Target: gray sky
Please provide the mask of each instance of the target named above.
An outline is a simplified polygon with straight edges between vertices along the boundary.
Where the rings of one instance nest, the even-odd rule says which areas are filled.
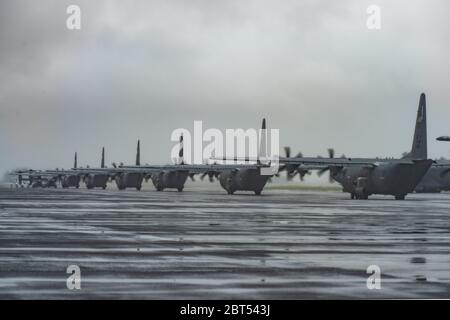
[[[450,156],[450,145],[434,142],[436,136],[450,133],[449,53],[450,49],[450,1],[319,1],[233,0],[69,1],[53,0],[31,1],[1,0],[0,6],[0,171],[22,166],[42,168],[71,167],[74,150],[79,151],[79,164],[99,165],[100,147],[106,146],[108,164],[113,161],[130,163],[134,160],[136,139],[141,138],[142,162],[164,163],[169,161],[171,148],[170,133],[178,127],[193,129],[193,120],[204,120],[204,126],[222,129],[259,127],[261,118],[267,116],[269,127],[280,129],[281,146],[290,145],[295,153],[300,150],[306,155],[325,154],[328,147],[335,147],[337,155],[344,153],[348,156],[397,156],[410,149],[419,94],[423,91],[427,93],[430,157]],[[66,7],[71,4],[80,5],[82,12],[82,30],[71,31],[66,28]],[[381,31],[371,31],[366,28],[366,9],[369,4],[378,4],[382,10]]]

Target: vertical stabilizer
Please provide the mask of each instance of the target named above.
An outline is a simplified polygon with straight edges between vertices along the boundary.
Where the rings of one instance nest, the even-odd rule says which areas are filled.
[[[140,161],[140,140],[138,140],[137,144],[136,159],[135,165],[138,166],[140,166],[141,162]]]
[[[183,136],[181,133],[179,143],[179,164],[184,164],[184,157],[183,140]]]
[[[267,136],[266,123],[266,119],[264,118],[263,117],[262,124],[260,135],[260,144],[259,148],[258,159],[263,158],[263,159],[267,157]]]
[[[427,150],[427,132],[426,109],[426,98],[423,92],[420,97],[419,105],[418,107],[416,123],[413,142],[411,151],[407,158],[414,159],[428,159]]]
[[[103,146],[102,151],[101,164],[101,168],[105,168],[105,149]]]

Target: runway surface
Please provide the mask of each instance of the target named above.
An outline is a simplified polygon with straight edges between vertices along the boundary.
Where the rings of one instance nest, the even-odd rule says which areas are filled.
[[[106,190],[0,189],[0,299],[85,299],[94,298],[131,299],[280,299],[317,298],[450,298],[450,194],[424,195],[411,195],[404,201],[396,201],[389,197],[374,197],[367,201],[349,200],[348,195],[338,192],[318,192],[266,190],[262,196],[247,194],[227,195],[221,190],[189,190],[185,192],[122,191]],[[81,270],[81,290],[69,290],[66,285],[68,265],[78,265]],[[381,270],[381,289],[369,290],[366,285],[368,265],[378,265]]]

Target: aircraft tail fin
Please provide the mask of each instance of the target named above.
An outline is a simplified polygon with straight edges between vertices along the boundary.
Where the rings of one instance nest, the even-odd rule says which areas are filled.
[[[258,155],[258,162],[260,158],[266,158],[267,156],[267,133],[266,120],[267,119],[263,118],[262,123],[262,125],[260,133],[260,143]]]
[[[141,162],[140,161],[140,140],[138,140],[137,144],[136,159],[135,165],[138,166],[140,166]]]
[[[428,159],[427,148],[427,132],[426,109],[426,97],[423,92],[420,97],[419,105],[418,107],[416,123],[413,141],[411,152],[405,158],[414,159]]]
[[[183,140],[183,134],[180,135],[179,146],[179,164],[184,164],[184,157]]]
[[[105,168],[105,149],[103,146],[102,151],[101,164],[101,168]]]
[[[77,152],[75,152],[74,159],[74,164],[73,168],[76,169],[77,169]]]

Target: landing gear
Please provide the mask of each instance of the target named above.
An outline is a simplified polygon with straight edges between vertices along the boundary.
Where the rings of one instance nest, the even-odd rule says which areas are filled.
[[[178,192],[182,192],[183,191],[183,187],[179,187],[178,189],[177,187]]]
[[[139,191],[141,190],[142,186],[140,185],[138,186],[136,186],[136,190]]]
[[[157,186],[156,189],[158,191],[162,191],[165,189],[163,187],[159,186]]]
[[[405,196],[407,195],[396,195],[395,198],[395,200],[405,200]]]
[[[261,195],[262,190],[256,190],[254,191],[255,195]]]
[[[106,189],[106,185],[105,185],[101,187],[103,188],[101,189],[105,190]]]
[[[232,195],[234,194],[234,190],[229,189],[228,191],[227,189],[227,194]]]
[[[356,194],[355,193],[351,193],[350,198],[351,196],[351,200],[354,200],[356,198]]]

